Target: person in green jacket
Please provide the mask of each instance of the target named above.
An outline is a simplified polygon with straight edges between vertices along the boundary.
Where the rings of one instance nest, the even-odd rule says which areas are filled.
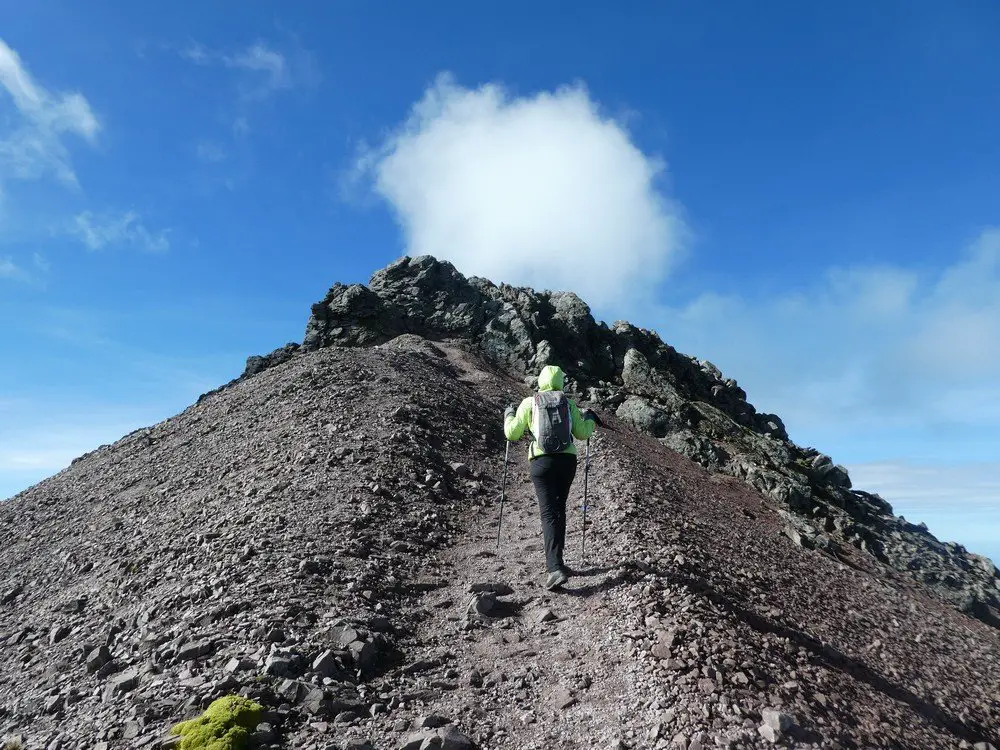
[[[588,409],[581,411],[572,399],[566,398],[565,410],[569,417],[569,429],[556,451],[546,452],[540,444],[538,437],[548,426],[540,421],[547,418],[539,413],[539,396],[526,397],[518,407],[511,406],[505,411],[504,430],[507,440],[518,441],[529,428],[532,436],[529,452],[530,475],[538,499],[548,575],[545,587],[551,590],[560,588],[568,580],[570,573],[563,560],[566,524],[566,506],[569,492],[577,470],[577,452],[573,439],[588,440],[594,432],[597,422],[596,415]],[[561,367],[550,365],[543,368],[538,378],[538,394],[552,393],[543,399],[554,404],[562,393],[565,377]]]

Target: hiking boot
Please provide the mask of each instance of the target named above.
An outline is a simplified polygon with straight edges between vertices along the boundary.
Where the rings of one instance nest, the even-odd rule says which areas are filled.
[[[568,580],[568,576],[562,569],[551,572],[548,576],[545,586],[546,590],[555,590],[561,588]]]

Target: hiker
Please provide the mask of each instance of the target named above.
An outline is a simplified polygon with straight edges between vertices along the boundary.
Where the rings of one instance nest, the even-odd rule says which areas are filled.
[[[566,507],[568,496],[577,468],[577,452],[572,438],[587,440],[594,433],[598,419],[590,409],[582,410],[562,392],[565,376],[560,366],[549,365],[543,368],[538,378],[538,393],[523,400],[517,408],[510,406],[505,410],[504,431],[507,440],[516,442],[530,429],[532,440],[529,449],[530,476],[538,499],[548,575],[546,589],[557,589],[568,581],[570,573],[563,560],[566,524]]]

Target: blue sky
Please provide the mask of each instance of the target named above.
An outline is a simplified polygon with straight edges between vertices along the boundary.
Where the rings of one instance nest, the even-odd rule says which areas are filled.
[[[471,274],[580,292],[601,319],[624,318],[656,329],[678,349],[711,360],[742,384],[757,407],[783,416],[796,443],[818,447],[849,467],[856,486],[882,493],[899,512],[972,549],[1000,559],[1000,150],[995,133],[1000,117],[1000,6],[990,0],[815,3],[664,2],[610,12],[598,4],[508,4],[470,11],[467,3],[299,3],[163,4],[155,13],[134,3],[36,0],[0,10],[0,497],[16,493],[91,448],[178,412],[203,392],[240,373],[245,357],[301,338],[309,306],[335,281],[357,281],[406,252],[432,252]]]

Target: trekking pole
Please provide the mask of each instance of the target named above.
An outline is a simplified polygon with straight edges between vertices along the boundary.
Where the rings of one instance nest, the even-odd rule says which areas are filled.
[[[583,516],[582,542],[581,555],[581,561],[585,563],[586,520],[587,508],[587,503],[588,481],[590,464],[589,459],[589,437],[586,443],[586,450],[584,474],[584,491],[583,506],[582,510]]]
[[[505,496],[505,492],[507,477],[507,471],[510,441],[505,441],[506,443],[504,458],[504,467],[500,508],[497,538],[497,551],[499,552],[500,546],[502,523],[503,511]]]

